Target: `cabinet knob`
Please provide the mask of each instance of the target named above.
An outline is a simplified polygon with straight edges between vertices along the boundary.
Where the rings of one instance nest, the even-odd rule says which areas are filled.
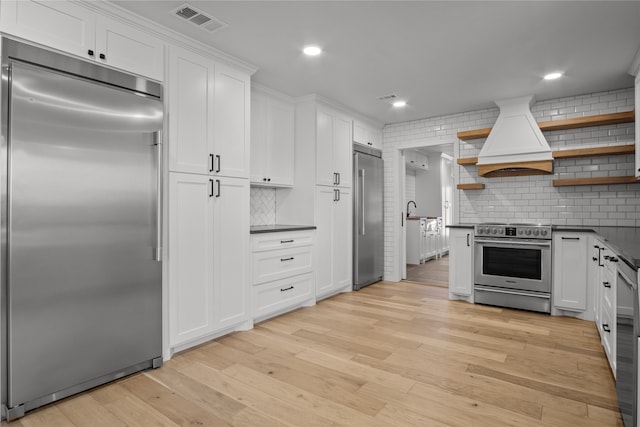
[[[101,53],[100,52],[99,57],[100,59],[105,60],[106,60],[106,58],[105,54]]]
[[[271,180],[272,179],[268,178],[267,181],[270,182]]]
[[[593,261],[597,261],[597,257],[593,257],[592,259]]]
[[[610,333],[611,331],[608,324],[602,324],[602,327],[605,332]]]
[[[94,51],[92,50],[88,50],[87,52],[88,56],[93,57],[94,55]]]
[[[603,282],[603,286],[606,288],[611,288],[610,282],[606,281],[607,282]]]

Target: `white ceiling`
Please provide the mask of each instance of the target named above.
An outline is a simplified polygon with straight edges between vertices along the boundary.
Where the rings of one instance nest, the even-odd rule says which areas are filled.
[[[126,0],[113,3],[253,64],[258,68],[253,81],[295,97],[315,93],[336,101],[384,124],[394,123],[494,106],[493,100],[531,94],[540,100],[633,86],[633,79],[627,72],[640,46],[640,1],[531,1],[188,1],[191,5],[227,23],[228,27],[211,34],[169,14],[185,1]],[[399,110],[376,97],[393,93],[407,101],[407,107]],[[310,42],[321,46],[325,52],[319,57],[304,57],[301,48]],[[567,74],[558,81],[542,81],[543,74],[560,69]]]

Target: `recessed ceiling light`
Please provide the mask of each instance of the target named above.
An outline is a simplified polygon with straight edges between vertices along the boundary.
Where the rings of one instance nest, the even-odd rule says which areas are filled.
[[[304,54],[308,55],[309,56],[314,56],[319,55],[322,51],[320,47],[316,46],[306,46],[303,50]]]
[[[406,101],[399,100],[401,101],[394,101],[392,105],[397,108],[406,106]]]
[[[544,77],[545,80],[554,80],[559,78],[564,74],[561,72],[554,72],[546,75]]]

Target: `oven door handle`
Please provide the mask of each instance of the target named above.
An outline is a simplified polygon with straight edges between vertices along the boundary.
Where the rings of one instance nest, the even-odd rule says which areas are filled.
[[[511,247],[516,246],[530,246],[543,247],[547,248],[552,246],[550,241],[540,242],[516,241],[509,241],[487,240],[475,238],[475,244],[493,244],[503,246],[507,246]]]
[[[477,290],[496,293],[506,294],[510,294],[519,296],[532,297],[536,297],[544,299],[550,299],[550,294],[541,294],[531,293],[519,292],[507,289],[496,289],[479,286],[475,286],[476,291]]]

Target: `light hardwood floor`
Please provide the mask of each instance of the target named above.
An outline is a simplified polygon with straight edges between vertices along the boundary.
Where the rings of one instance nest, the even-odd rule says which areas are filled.
[[[354,293],[343,294],[257,325],[253,330],[233,334],[177,355],[160,369],[138,374],[35,411],[8,426],[199,426],[275,427],[280,426],[570,426],[622,426],[617,407],[614,383],[593,322],[449,301],[444,288],[405,283],[381,282]]]
[[[448,254],[438,259],[432,259],[422,264],[407,264],[407,276],[406,280],[421,283],[427,283],[435,286],[448,287],[449,263]]]

